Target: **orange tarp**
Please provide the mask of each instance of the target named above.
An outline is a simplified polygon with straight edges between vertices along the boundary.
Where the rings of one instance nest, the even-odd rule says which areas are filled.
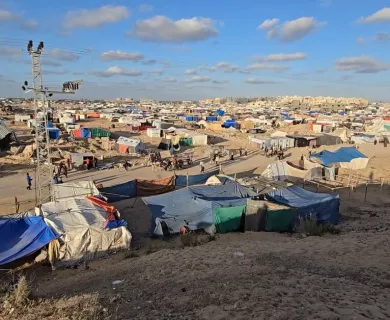
[[[161,179],[151,180],[136,179],[137,185],[137,197],[142,196],[149,196],[161,194],[169,192],[175,189],[175,176],[165,178]]]

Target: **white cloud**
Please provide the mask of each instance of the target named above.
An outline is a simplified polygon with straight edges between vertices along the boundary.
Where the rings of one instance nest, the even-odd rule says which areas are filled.
[[[101,61],[102,60],[109,61],[120,60],[137,61],[141,60],[144,58],[143,54],[137,52],[135,53],[131,53],[120,51],[121,50],[113,51],[111,51],[113,50],[102,53],[100,56]]]
[[[245,82],[249,84],[275,84],[279,82],[267,81],[266,81],[259,79],[251,77],[249,78],[247,78]]]
[[[139,11],[142,13],[148,13],[154,10],[154,9],[153,5],[147,4],[141,4],[139,7]]]
[[[184,74],[189,75],[195,75],[197,73],[195,69],[189,69],[185,71]]]
[[[41,63],[43,66],[47,66],[58,67],[62,66],[62,63],[56,61],[50,60],[48,60],[42,59]]]
[[[211,72],[222,71],[225,73],[231,73],[236,71],[240,68],[223,61],[218,63],[214,66],[210,66],[204,65],[199,66],[198,69],[210,71]]]
[[[157,63],[157,60],[151,59],[143,61],[142,60],[142,64],[147,65],[152,65]]]
[[[168,77],[168,78],[163,79],[164,82],[173,83],[177,82],[177,79],[172,77]]]
[[[250,65],[244,69],[248,71],[257,70],[269,70],[280,71],[284,71],[289,70],[289,67],[282,65],[273,64],[259,63],[255,63],[255,64]]]
[[[59,75],[68,73],[68,70],[63,68],[62,69],[46,70],[42,70],[42,73],[50,75]]]
[[[39,25],[37,21],[35,20],[29,19],[31,20],[24,20],[20,21],[19,26],[20,29],[27,31],[34,31],[38,29],[39,27]]]
[[[361,45],[365,44],[365,40],[366,41],[364,37],[362,36],[361,36],[356,39],[356,43]]]
[[[218,32],[212,20],[207,18],[200,18],[196,17],[189,19],[182,19],[175,21],[169,19],[164,16],[156,16],[149,19],[137,21],[134,27],[127,35],[144,41],[155,42],[161,42],[180,43],[189,41],[193,42],[205,40],[214,37],[218,36]]]
[[[153,69],[155,70],[151,70],[151,73],[159,75],[161,75],[165,72],[164,71],[163,69]]]
[[[210,77],[206,76],[194,76],[190,78],[185,80],[185,82],[189,83],[202,82],[208,82],[212,79]]]
[[[304,60],[309,56],[305,53],[301,52],[295,52],[297,53],[277,54],[273,54],[266,56],[258,56],[254,57],[255,62],[256,61],[267,62],[282,62],[298,60]]]
[[[215,84],[225,84],[229,83],[229,80],[213,80],[212,83]]]
[[[0,9],[0,22],[5,22],[12,21],[16,20],[20,18],[20,15],[7,10]]]
[[[226,68],[230,66],[231,65],[227,62],[220,62],[215,66],[217,69]]]
[[[133,70],[123,69],[117,66],[112,66],[114,67],[109,67],[107,70],[103,71],[94,71],[90,73],[93,75],[94,75],[102,77],[110,77],[118,75],[123,76],[139,76],[143,73],[141,71],[137,70]]]
[[[267,37],[269,39],[278,39],[282,42],[291,42],[299,40],[318,29],[326,25],[326,22],[320,22],[316,20],[312,17],[302,17],[295,20],[287,21],[280,25],[276,25],[271,28],[268,28]]]
[[[54,59],[69,61],[75,61],[79,60],[80,56],[77,54],[70,51],[56,48],[49,51],[45,51],[45,54],[49,56]]]
[[[114,23],[127,19],[130,15],[129,10],[124,6],[118,6],[106,5],[96,9],[69,11],[65,16],[64,20],[63,25],[65,29],[88,28],[94,28],[99,26],[103,24]]]
[[[240,68],[237,66],[230,65],[230,66],[224,69],[223,72],[226,73],[232,73],[238,70]]]
[[[18,25],[19,29],[26,31],[34,31],[38,29],[38,23],[36,20],[28,19],[24,18],[24,13],[15,13],[7,10],[1,9],[0,10],[0,23],[16,22]]]
[[[390,32],[377,32],[373,39],[375,41],[383,43],[386,43],[390,41]]]
[[[279,22],[279,19],[275,18],[271,19],[268,19],[263,22],[263,23],[258,26],[258,29],[265,30],[270,30],[277,26]]]
[[[0,47],[0,56],[14,56],[21,55],[23,53],[22,49],[14,48]]]
[[[367,17],[361,17],[358,21],[358,22],[365,23],[390,23],[390,7],[386,7],[382,9]]]
[[[338,71],[353,71],[357,73],[377,73],[388,70],[390,69],[390,64],[381,61],[367,56],[358,56],[354,57],[349,57],[340,59],[335,61],[335,69]]]

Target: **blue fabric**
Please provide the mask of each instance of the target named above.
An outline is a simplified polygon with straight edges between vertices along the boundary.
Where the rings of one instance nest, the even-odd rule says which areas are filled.
[[[163,235],[161,223],[163,220],[168,226],[171,233],[178,233],[181,227],[187,226],[192,230],[196,230],[208,227],[214,224],[214,220],[213,209],[220,207],[231,207],[241,205],[245,205],[247,198],[256,195],[254,192],[236,183],[231,183],[226,185],[206,186],[199,186],[189,187],[166,194],[143,198],[144,203],[149,207],[152,215],[152,231],[154,235],[161,236]]]
[[[136,198],[136,190],[137,192],[136,184],[136,180],[132,180],[130,181],[125,183],[99,189],[100,192],[108,199],[107,201],[111,203],[123,200],[132,198]]]
[[[316,158],[320,159],[323,165],[328,166],[329,164],[341,162],[349,162],[357,158],[367,158],[367,156],[366,156],[355,148],[353,147],[341,147],[341,148],[334,152],[329,151],[325,150],[321,152],[317,153],[311,155],[310,158]]]
[[[56,128],[49,128],[48,130],[49,138],[52,139],[56,140],[59,139],[60,135],[60,129]]]
[[[275,201],[298,209],[298,217],[304,217],[314,213],[320,223],[326,223],[337,224],[340,217],[339,208],[340,202],[339,195],[319,193],[314,193],[296,186],[292,186],[287,188],[274,191],[268,193],[268,197]]]
[[[189,186],[197,185],[206,183],[206,182],[210,177],[219,173],[219,169],[216,169],[216,170],[209,172],[197,175],[190,175],[189,178]],[[187,176],[185,175],[177,175],[176,178],[175,185],[178,186],[187,186]]]
[[[108,221],[105,227],[105,229],[115,229],[123,226],[127,227],[127,223],[126,221],[122,219],[123,220],[114,220]]]
[[[219,116],[223,116],[225,113],[226,112],[220,109],[219,109],[217,110],[216,111],[217,115]]]
[[[215,116],[207,116],[206,119],[206,121],[211,122],[217,121],[217,117]]]
[[[43,217],[25,217],[27,218],[15,219],[0,219],[0,265],[4,265],[29,255],[42,248],[57,237],[46,224],[42,218]]]
[[[82,137],[85,138],[91,138],[92,135],[90,130],[85,128],[83,128],[81,129]]]

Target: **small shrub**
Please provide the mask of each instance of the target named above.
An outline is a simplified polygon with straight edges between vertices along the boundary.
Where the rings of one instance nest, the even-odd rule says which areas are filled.
[[[305,217],[301,217],[299,223],[299,232],[307,236],[321,236],[325,233],[326,229],[323,225],[317,222],[317,218],[315,214],[312,213],[308,215],[310,216]]]
[[[8,294],[6,297],[6,300],[9,304],[10,305],[14,307],[22,307],[27,305],[28,304],[31,291],[31,287],[30,284],[25,275],[20,275],[16,283],[12,289]]]

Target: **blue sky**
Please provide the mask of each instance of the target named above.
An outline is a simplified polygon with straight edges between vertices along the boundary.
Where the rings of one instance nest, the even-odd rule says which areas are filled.
[[[86,98],[104,98],[127,97],[175,100],[227,96],[312,95],[364,97],[373,100],[390,100],[390,3],[384,0],[364,1],[342,0],[281,0],[267,1],[244,0],[182,1],[176,0],[156,1],[103,1],[99,0],[81,1],[59,1],[39,0],[34,2],[25,0],[12,1],[0,0],[0,96],[23,96],[20,85],[23,81],[31,79],[28,53],[25,48],[28,40],[34,40],[35,45],[41,40],[46,43],[42,56],[45,84],[55,89],[65,81],[83,79],[84,83],[75,97]]]

